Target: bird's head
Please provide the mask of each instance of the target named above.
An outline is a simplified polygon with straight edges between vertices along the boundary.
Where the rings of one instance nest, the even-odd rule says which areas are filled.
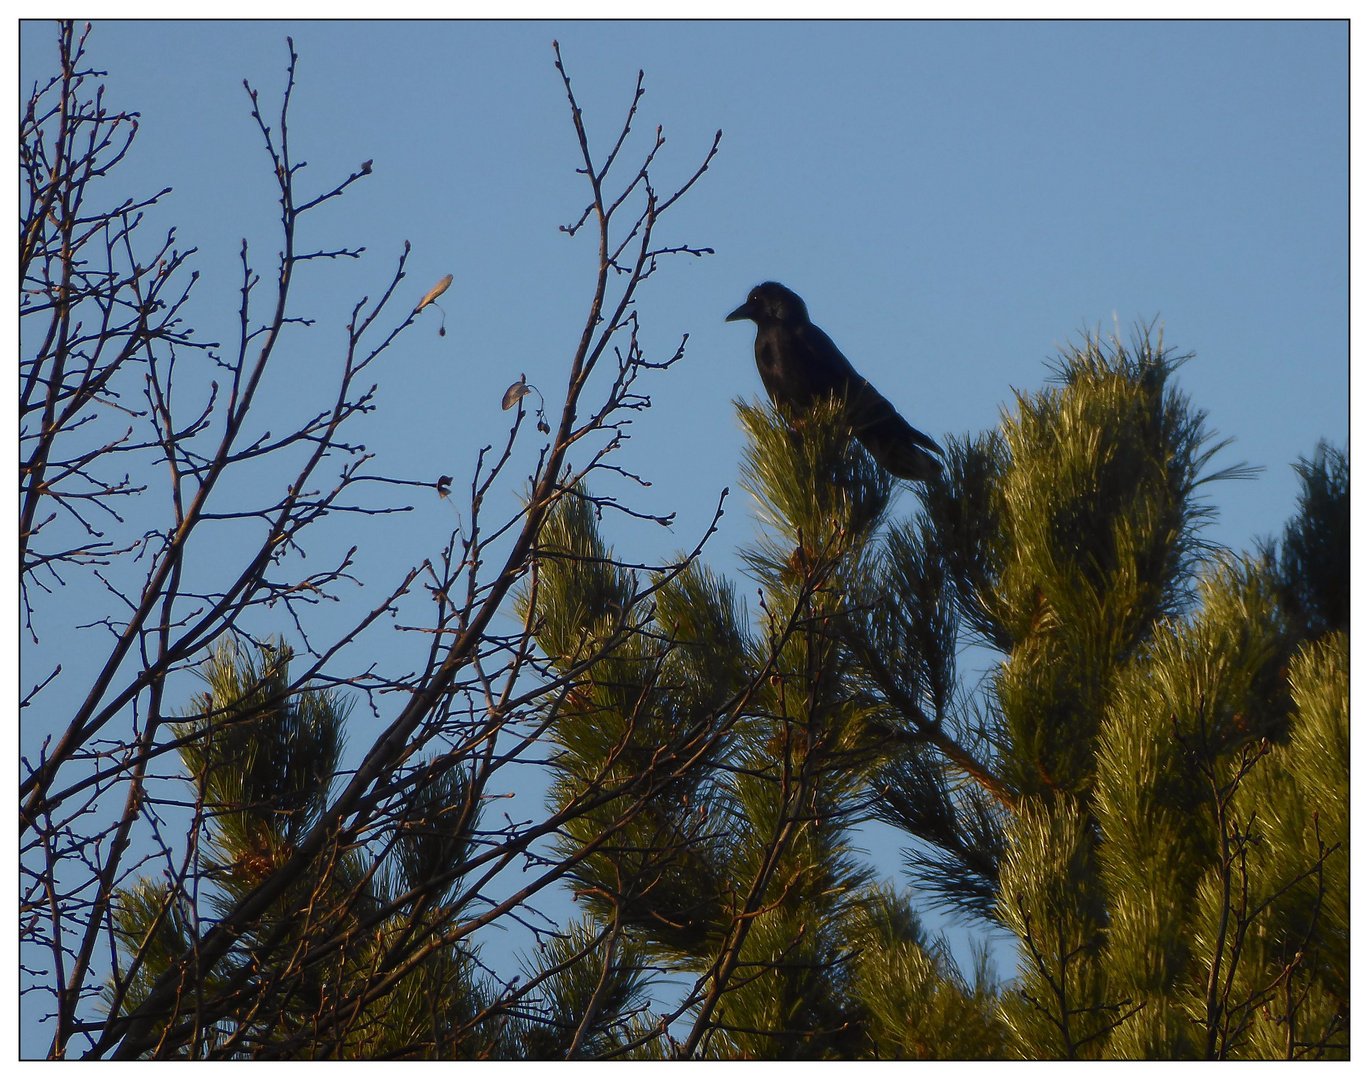
[[[803,323],[809,321],[805,303],[797,294],[777,282],[769,281],[756,286],[750,292],[745,303],[730,313],[725,321],[748,319],[760,325],[767,323]]]

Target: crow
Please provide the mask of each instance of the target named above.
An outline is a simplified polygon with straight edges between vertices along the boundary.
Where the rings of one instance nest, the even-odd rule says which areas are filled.
[[[857,371],[822,330],[810,321],[804,301],[791,290],[771,280],[752,288],[745,303],[729,314],[725,321],[748,319],[756,322],[755,358],[764,386],[772,401],[796,413],[807,409],[817,400],[832,395],[845,402],[852,431],[880,466],[895,476],[911,481],[926,481],[939,474],[941,449],[935,441],[909,425],[888,401]]]

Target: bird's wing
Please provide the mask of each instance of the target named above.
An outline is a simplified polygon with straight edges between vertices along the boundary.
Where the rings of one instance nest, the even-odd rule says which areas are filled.
[[[932,439],[908,425],[894,407],[868,380],[861,376],[825,333],[815,325],[809,324],[799,332],[799,341],[812,372],[815,394],[834,393],[846,396],[853,428],[858,433],[897,421],[894,429],[906,429],[906,436],[912,443],[940,454],[942,449]]]
[[[819,329],[817,333],[825,341],[831,370],[841,370],[839,391],[846,396],[848,416],[854,433],[879,464],[894,475],[913,481],[929,480],[941,471],[937,458],[943,451],[933,439],[910,425],[890,402],[866,379],[858,374],[849,362]]]
[[[910,425],[867,381],[855,395],[847,408],[855,436],[881,466],[894,475],[912,481],[930,480],[939,473],[941,466],[936,457],[943,452],[936,442]]]
[[[814,395],[819,396],[835,393],[848,395],[863,381],[853,366],[825,332],[811,322],[794,328],[794,340],[797,347],[796,351],[801,359]]]
[[[845,399],[853,432],[880,465],[893,474],[909,480],[929,480],[941,470],[935,455],[943,453],[936,442],[907,423],[890,402],[859,374],[826,334],[810,323],[795,329],[786,374],[792,385],[804,384],[806,400],[834,394]]]
[[[853,430],[859,437],[868,432],[883,432],[891,436],[896,432],[900,439],[939,455],[943,453],[942,448],[933,439],[910,425],[887,399],[882,396],[868,381],[861,380],[861,385],[854,389],[849,398],[849,413]]]

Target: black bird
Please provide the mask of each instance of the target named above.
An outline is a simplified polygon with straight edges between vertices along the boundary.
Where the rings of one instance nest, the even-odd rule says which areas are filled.
[[[912,481],[925,481],[939,474],[941,448],[931,438],[911,427],[876,389],[857,372],[828,336],[810,321],[804,301],[797,294],[773,280],[753,287],[745,303],[729,314],[725,321],[749,319],[756,323],[755,357],[762,381],[772,401],[796,412],[808,409],[816,400],[833,395],[846,402],[848,419],[856,437],[882,467],[895,476]]]

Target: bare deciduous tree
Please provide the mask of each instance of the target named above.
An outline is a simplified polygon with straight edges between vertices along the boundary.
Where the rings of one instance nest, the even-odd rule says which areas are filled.
[[[354,304],[332,382],[306,420],[284,435],[261,432],[254,408],[286,327],[308,322],[292,312],[292,286],[314,259],[357,260],[359,248],[301,249],[300,221],[372,172],[369,160],[336,184],[305,190],[288,120],[297,62],[293,46],[278,118],[244,82],[279,192],[281,250],[266,298],[255,259],[243,241],[238,339],[226,346],[198,339],[184,315],[196,276],[174,232],[148,250],[142,215],[168,192],[108,207],[104,180],[133,143],[137,114],[112,112],[85,58],[86,36],[67,23],[58,32],[60,74],[34,90],[21,123],[21,569],[25,622],[31,636],[73,634],[43,604],[56,588],[75,585],[92,605],[78,620],[108,631],[93,677],[74,687],[63,667],[41,673],[25,700],[21,795],[21,868],[25,993],[45,997],[51,1056],[131,1057],[203,1050],[250,1053],[278,1035],[286,1052],[328,1053],[347,1038],[339,1017],[378,1001],[412,970],[522,907],[604,840],[590,839],[504,887],[495,878],[568,822],[610,802],[624,818],[697,757],[700,745],[673,747],[633,772],[608,774],[541,821],[482,828],[479,817],[495,776],[534,752],[555,703],[585,667],[629,632],[652,593],[694,555],[636,583],[619,626],[566,673],[536,663],[530,623],[497,623],[516,585],[536,595],[540,529],[561,501],[588,498],[582,481],[601,469],[632,476],[612,462],[629,415],[650,405],[638,379],[681,358],[651,359],[642,346],[634,300],[665,257],[709,251],[660,239],[661,220],[709,167],[721,132],[694,173],[665,195],[652,182],[661,132],[635,167],[620,158],[638,115],[642,78],[609,153],[597,158],[557,50],[590,198],[568,234],[588,233],[598,250],[595,286],[557,401],[532,410],[522,377],[505,400],[515,411],[504,445],[479,451],[461,524],[440,554],[414,568],[369,612],[324,637],[306,611],[352,577],[355,549],[324,571],[303,569],[306,546],[344,516],[405,510],[362,494],[407,485],[449,493],[451,480],[371,476],[356,425],[376,407],[369,369],[435,297],[436,288],[410,311],[400,298],[409,243],[376,299]],[[264,848],[251,887],[220,897],[212,912],[200,890],[204,840],[217,811],[202,773],[193,799],[171,783],[182,752],[228,736],[250,717],[305,695],[346,691],[366,697],[383,730],[322,791],[316,806]],[[300,643],[293,666],[259,664],[237,697],[204,696],[190,715],[173,687],[217,642],[239,641],[246,657],[274,647],[259,613],[285,614]],[[465,840],[460,856],[392,895],[375,878],[399,837],[436,821],[421,794],[444,776],[460,804],[441,806],[442,828]],[[406,674],[345,671],[338,654],[374,633],[419,584],[429,593],[422,649]],[[375,936],[371,968],[305,1024],[292,993]],[[158,869],[165,884],[146,913],[147,940],[123,960],[114,945],[122,898]],[[522,507],[489,523],[485,499],[529,439],[540,443]],[[203,539],[230,528],[239,541],[233,566],[205,565]],[[184,923],[186,948],[151,967],[152,938]],[[233,479],[250,473],[258,499],[245,506]],[[610,497],[594,496],[595,507],[647,516]]]

